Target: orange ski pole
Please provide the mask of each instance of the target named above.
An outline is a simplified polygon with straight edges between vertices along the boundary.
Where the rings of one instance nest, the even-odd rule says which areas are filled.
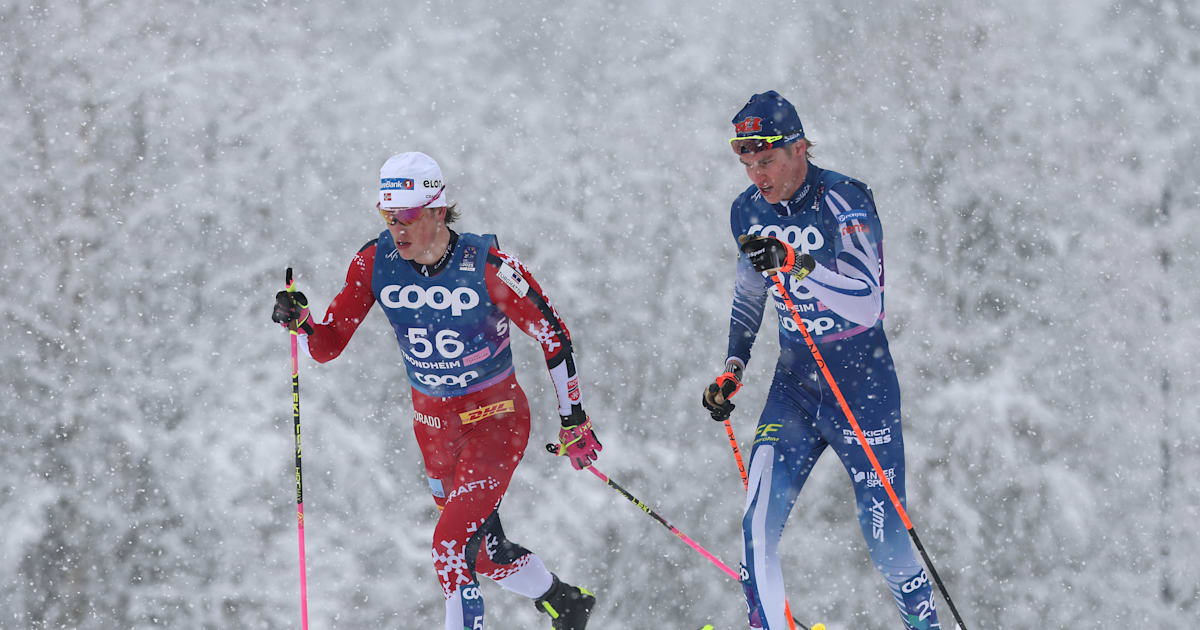
[[[874,469],[881,484],[885,489],[894,507],[933,577],[949,607],[959,627],[966,630],[966,626],[959,613],[918,536],[912,523],[867,440],[850,407],[844,397],[816,344],[809,332],[782,281],[778,272],[772,275],[774,284],[826,381],[830,387]]]

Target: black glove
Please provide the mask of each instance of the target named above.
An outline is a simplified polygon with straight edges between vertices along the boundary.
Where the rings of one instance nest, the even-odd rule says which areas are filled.
[[[279,323],[289,329],[292,322],[296,322],[296,328],[310,335],[313,331],[309,316],[308,300],[302,292],[296,291],[291,292],[284,290],[277,293],[275,297],[275,303],[271,318],[275,322]]]
[[[713,420],[721,422],[728,420],[735,406],[729,399],[741,388],[740,374],[741,368],[735,365],[727,365],[728,371],[722,374],[706,387],[702,399],[703,406],[708,409]]]
[[[741,251],[747,255],[751,263],[757,271],[771,273],[778,271],[792,275],[800,280],[806,277],[815,267],[815,261],[811,255],[803,253],[798,256],[793,248],[776,238],[748,234],[737,237]]]

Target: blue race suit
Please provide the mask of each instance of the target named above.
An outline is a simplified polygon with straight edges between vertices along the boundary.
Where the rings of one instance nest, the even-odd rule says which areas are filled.
[[[778,314],[781,351],[767,399],[756,429],[750,461],[748,498],[742,524],[744,541],[743,579],[752,627],[787,629],[782,571],[777,547],[790,510],[821,452],[831,445],[853,481],[859,522],[873,563],[890,587],[906,628],[925,630],[939,627],[930,583],[917,559],[901,520],[769,275],[756,272],[745,257],[739,257],[730,326],[728,360],[747,364],[770,292]],[[870,189],[864,183],[809,163],[806,178],[792,198],[776,205],[767,202],[752,185],[731,204],[731,227],[734,238],[746,233],[773,236],[814,257],[817,267],[802,281],[783,275],[790,296],[900,500],[904,503],[905,485],[899,385],[882,325],[884,273],[881,225]]]
[[[497,244],[493,235],[462,234],[445,272],[433,277],[424,277],[399,257],[389,231],[385,230],[379,236],[378,255],[384,259],[375,261],[372,280],[372,291],[395,331],[412,387],[426,396],[451,397],[479,391],[504,380],[513,372],[507,317],[491,301],[484,277],[485,260],[489,249]]]

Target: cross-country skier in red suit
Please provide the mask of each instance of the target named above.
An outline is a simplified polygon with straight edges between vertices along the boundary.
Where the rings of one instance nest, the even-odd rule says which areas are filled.
[[[308,302],[302,293],[279,292],[272,319],[285,325],[297,321],[301,344],[313,359],[324,362],[337,358],[374,303],[379,303],[395,330],[412,391],[414,431],[423,456],[433,497],[441,512],[431,544],[434,566],[446,598],[445,630],[483,629],[484,610],[477,577],[480,573],[508,589],[534,600],[538,610],[549,615],[556,630],[584,630],[595,598],[588,590],[569,585],[550,573],[537,555],[505,538],[497,509],[527,444],[531,424],[527,398],[515,379],[509,344],[510,329],[514,326],[540,342],[558,398],[561,421],[559,440],[576,470],[590,466],[602,448],[584,411],[569,331],[547,297],[524,265],[498,248],[495,236],[455,232],[447,226],[458,218],[456,204],[448,204],[441,168],[428,155],[413,152],[393,156],[381,167],[379,210],[388,227],[359,250],[350,263],[344,287],[331,303],[321,323],[309,319]]]

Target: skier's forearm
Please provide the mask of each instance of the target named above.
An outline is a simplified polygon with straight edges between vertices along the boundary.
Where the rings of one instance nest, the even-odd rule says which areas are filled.
[[[804,287],[825,306],[840,316],[857,324],[871,327],[879,318],[882,308],[882,290],[876,285],[865,279],[844,275],[818,264],[804,281]]]
[[[738,262],[732,307],[731,308],[727,356],[732,359],[737,359],[744,366],[748,363],[751,351],[761,324],[767,299],[767,288],[762,276],[754,270],[746,260],[742,259]]]
[[[570,415],[572,405],[580,405],[582,399],[569,331],[532,274],[515,258],[493,248],[488,255],[489,272],[485,275],[490,299],[511,321],[513,325],[540,343],[558,399],[560,415]]]
[[[304,348],[311,358],[322,363],[330,361],[339,356],[374,303],[374,296],[371,290],[371,277],[374,264],[375,242],[371,241],[356,254],[349,267],[342,290],[331,302],[322,322],[314,322],[313,331],[305,340]]]

